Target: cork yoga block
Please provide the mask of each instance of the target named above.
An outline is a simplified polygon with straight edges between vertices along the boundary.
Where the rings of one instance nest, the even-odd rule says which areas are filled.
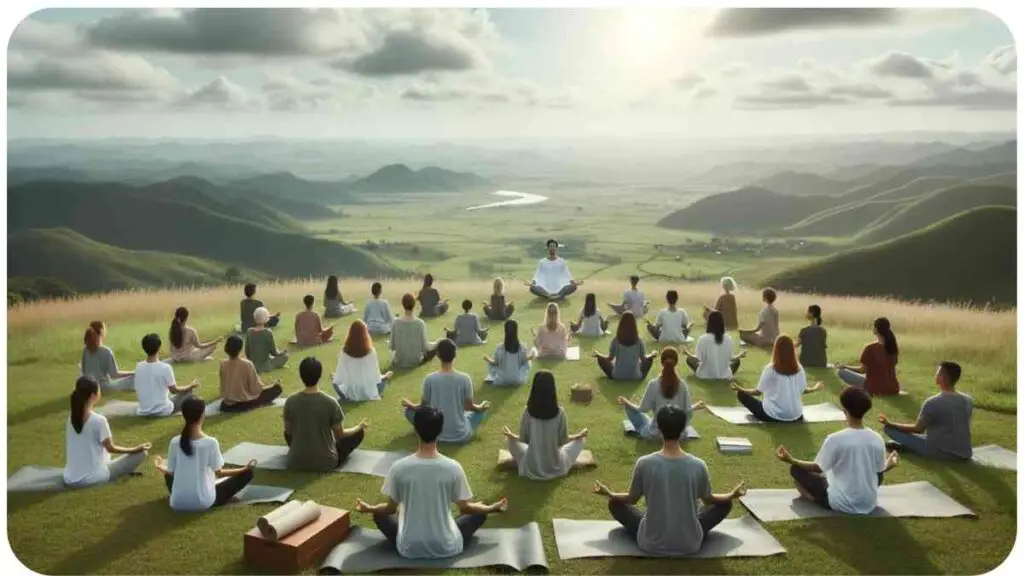
[[[244,559],[247,567],[257,572],[279,574],[294,574],[316,565],[326,557],[333,547],[347,538],[350,528],[350,511],[323,506],[319,518],[277,541],[272,541],[264,537],[258,528],[251,529],[244,536]]]
[[[590,385],[586,384],[578,384],[578,383],[571,386],[570,391],[570,398],[571,402],[588,404],[593,400],[593,391]]]

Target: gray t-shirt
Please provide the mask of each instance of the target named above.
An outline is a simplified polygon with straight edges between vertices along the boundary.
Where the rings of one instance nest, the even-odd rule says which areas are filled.
[[[426,334],[426,326],[423,320],[414,317],[410,319],[400,318],[395,321],[391,332],[389,344],[393,354],[393,366],[400,368],[410,368],[418,366],[423,359],[424,354],[428,351],[429,345]]]
[[[421,289],[417,298],[421,305],[421,310],[420,315],[423,317],[430,317],[437,316],[437,308],[441,300],[440,294],[436,288],[431,287]]]
[[[623,292],[623,305],[626,310],[632,312],[635,316],[639,318],[643,316],[645,299],[644,294],[638,290],[632,289]]]
[[[761,336],[772,341],[774,341],[780,334],[778,310],[774,306],[766,305],[759,314],[759,323],[762,324],[760,332]]]
[[[483,343],[478,333],[480,329],[479,320],[477,315],[471,312],[458,315],[455,320],[454,325],[454,329],[456,333],[456,338],[455,343],[457,346],[478,345]]]
[[[441,372],[434,372],[426,377],[423,383],[423,390],[421,405],[432,407],[442,412],[444,419],[443,430],[437,441],[443,442],[458,443],[468,441],[471,437],[473,432],[465,413],[465,405],[473,400],[473,392],[471,379],[467,374],[460,372],[445,373]]]
[[[801,343],[799,362],[802,366],[807,367],[824,368],[827,364],[827,355],[826,351],[827,347],[827,331],[821,326],[814,325],[805,327],[799,332],[799,339]]]
[[[396,462],[390,469],[382,487],[382,493],[399,504],[398,517],[397,551],[403,557],[416,559],[450,557],[462,553],[464,542],[450,511],[451,504],[460,500],[470,500],[472,495],[466,475],[458,462],[443,455],[432,458],[422,458],[415,453]]]
[[[612,372],[613,379],[620,380],[640,380],[643,376],[640,367],[641,360],[645,354],[645,348],[642,340],[638,338],[636,343],[631,346],[625,346],[619,343],[618,339],[613,339],[610,345],[609,352],[609,356],[615,360]]]
[[[386,333],[390,331],[395,319],[394,315],[387,300],[375,298],[367,302],[365,306],[363,319],[372,333]]]
[[[81,363],[81,374],[91,379],[101,385],[107,383],[120,372],[112,351],[107,346],[99,346],[95,352],[90,352],[86,347],[83,351]]]
[[[635,465],[629,492],[632,497],[643,496],[646,502],[646,510],[640,524],[637,540],[640,549],[651,554],[674,556],[688,555],[698,551],[702,545],[704,534],[698,520],[698,499],[712,495],[708,471],[704,461],[688,453],[681,458],[668,458],[659,453],[653,453],[640,458]]]
[[[537,480],[557,478],[565,475],[572,463],[565,461],[564,452],[559,449],[568,442],[568,432],[567,417],[563,409],[559,407],[558,415],[548,420],[537,419],[524,410],[521,420],[519,432],[520,442],[529,445],[526,454],[519,464],[519,474],[524,477]]]
[[[958,392],[952,393],[939,393],[927,399],[921,407],[919,418],[924,425],[927,445],[933,450],[964,459],[970,459],[973,454],[970,428],[973,411],[972,397]]]
[[[244,332],[255,325],[254,318],[254,314],[255,310],[261,307],[264,307],[264,303],[260,300],[255,298],[246,298],[240,301],[240,321],[241,331]]]
[[[525,384],[529,374],[530,364],[525,346],[521,343],[517,353],[509,353],[505,348],[504,343],[500,343],[496,348],[493,358],[495,362],[490,367],[490,375],[494,385],[500,386],[505,385],[518,385]]]
[[[687,383],[681,378],[675,395],[669,398],[664,397],[661,390],[661,377],[649,381],[639,406],[640,412],[650,412],[652,416],[648,431],[651,436],[660,438],[661,434],[656,421],[656,415],[661,408],[670,405],[678,407],[686,413],[688,422],[692,420],[691,399],[690,393]]]

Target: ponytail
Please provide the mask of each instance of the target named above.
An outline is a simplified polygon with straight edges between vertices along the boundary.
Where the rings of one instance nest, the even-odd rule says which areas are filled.
[[[187,456],[192,456],[194,452],[192,444],[192,440],[189,433],[192,426],[196,426],[202,418],[205,412],[206,404],[202,399],[191,397],[182,402],[181,412],[185,422],[179,440],[179,446],[182,452]]]
[[[678,362],[678,353],[672,348],[665,348],[661,351],[660,358],[662,369],[660,377],[660,390],[663,398],[668,399],[673,398],[677,395],[680,385],[680,379],[676,370]]]
[[[189,314],[187,308],[183,307],[179,307],[175,312],[175,316],[171,324],[169,337],[172,347],[179,348],[184,344],[184,333],[183,326],[187,320]]]
[[[884,348],[886,352],[892,359],[895,366],[899,352],[897,340],[891,328],[891,322],[886,318],[882,317],[874,320],[874,328],[878,335],[882,337]]]
[[[76,433],[81,433],[85,422],[85,414],[89,398],[98,393],[99,387],[97,383],[89,378],[82,376],[76,382],[75,388],[70,397],[70,421]]]
[[[808,312],[814,320],[817,327],[822,325],[822,314],[820,306],[816,305],[812,305],[808,307]]]

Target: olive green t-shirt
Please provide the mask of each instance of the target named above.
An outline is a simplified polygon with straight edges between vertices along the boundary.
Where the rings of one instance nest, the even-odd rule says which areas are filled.
[[[287,462],[288,469],[303,471],[325,471],[333,469],[339,465],[334,428],[343,422],[344,415],[340,406],[334,398],[322,392],[311,394],[301,392],[289,396],[284,405],[284,419],[291,438]]]

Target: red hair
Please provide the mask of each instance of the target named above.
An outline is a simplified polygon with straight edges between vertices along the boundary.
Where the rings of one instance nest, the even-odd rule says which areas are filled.
[[[780,335],[775,341],[773,349],[772,366],[777,373],[784,375],[793,375],[799,372],[800,366],[797,360],[795,348],[793,340],[788,335]]]
[[[95,352],[99,347],[102,334],[105,328],[103,321],[92,321],[84,334],[84,343],[87,349],[91,352]]]
[[[358,319],[351,324],[343,349],[344,353],[353,358],[361,358],[366,356],[373,348],[373,344],[366,325],[362,320]]]

